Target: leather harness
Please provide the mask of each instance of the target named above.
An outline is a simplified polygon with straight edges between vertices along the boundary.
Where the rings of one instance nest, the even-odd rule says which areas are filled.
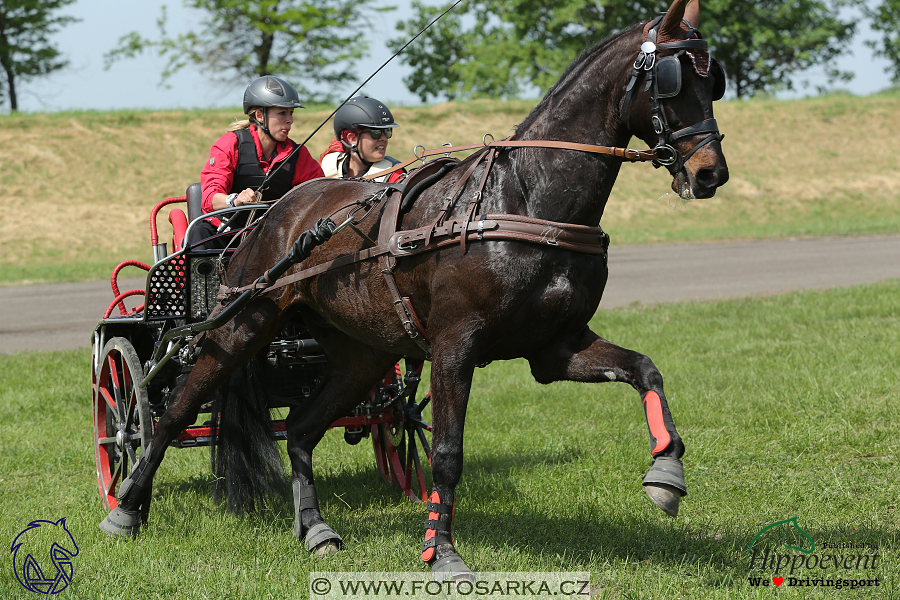
[[[520,215],[484,213],[476,214],[491,165],[501,149],[495,146],[483,147],[454,187],[437,217],[428,225],[411,230],[397,231],[401,205],[405,191],[413,186],[418,180],[426,178],[454,159],[444,158],[434,160],[411,172],[402,183],[389,184],[374,196],[358,203],[377,202],[365,214],[377,211],[381,213],[377,244],[301,270],[272,282],[265,276],[252,284],[241,287],[221,286],[217,299],[226,302],[247,290],[256,290],[260,293],[267,293],[318,275],[373,258],[377,259],[396,311],[405,331],[430,360],[431,346],[427,334],[416,314],[410,298],[401,294],[393,274],[399,257],[410,256],[438,250],[457,243],[465,254],[467,243],[495,240],[518,241],[600,256],[606,261],[609,237],[600,227],[554,222]],[[477,188],[473,193],[463,219],[448,219],[461,189],[482,161],[486,166]],[[540,141],[527,145],[536,148]]]

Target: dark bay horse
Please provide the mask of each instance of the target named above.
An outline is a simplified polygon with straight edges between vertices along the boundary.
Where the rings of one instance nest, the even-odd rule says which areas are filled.
[[[338,548],[341,538],[326,524],[317,506],[311,454],[333,421],[349,413],[401,357],[430,358],[433,428],[432,491],[421,558],[436,571],[466,572],[467,568],[454,549],[451,533],[455,490],[462,472],[464,423],[474,369],[493,361],[525,357],[536,381],[626,382],[640,394],[648,423],[652,464],[642,483],[659,508],[674,516],[686,491],[681,460],[685,449],[667,405],[662,376],[649,357],[611,344],[586,326],[598,308],[607,278],[605,247],[592,253],[573,251],[551,238],[541,242],[479,238],[392,260],[393,281],[418,318],[419,340],[402,327],[382,261],[367,258],[260,294],[231,321],[194,339],[201,349],[193,371],[158,424],[153,441],[120,489],[120,504],[100,526],[113,535],[135,536],[150,500],[152,480],[169,442],[194,420],[208,395],[276,335],[289,319],[301,319],[327,355],[327,374],[307,406],[290,410],[287,428],[295,507],[295,535],[314,551]],[[724,90],[724,75],[696,31],[700,11],[696,0],[675,0],[664,17],[632,26],[582,53],[520,126],[510,141],[561,141],[623,148],[634,135],[648,144],[673,176],[672,188],[683,198],[710,198],[729,177],[711,104]],[[421,194],[399,219],[401,231],[429,226],[440,215],[470,226],[493,215],[518,216],[596,231],[623,158],[579,150],[539,147],[495,147],[469,157]],[[376,199],[386,186],[362,181],[315,180],[293,190],[278,202],[233,255],[226,283],[235,288],[253,283],[323,216],[330,215],[340,222],[362,199]],[[380,234],[379,213],[374,210],[314,249],[308,259],[288,270],[288,275],[371,247]]]

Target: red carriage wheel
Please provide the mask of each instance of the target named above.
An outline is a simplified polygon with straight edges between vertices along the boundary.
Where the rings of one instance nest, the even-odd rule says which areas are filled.
[[[146,389],[140,387],[142,372],[140,360],[131,343],[125,338],[117,337],[110,340],[103,348],[93,374],[93,423],[98,483],[100,494],[106,508],[112,511],[117,505],[117,490],[122,481],[130,472],[152,440],[154,426]]]
[[[430,394],[425,397],[421,403],[417,403],[412,394],[407,398],[401,394],[390,407],[393,417],[390,422],[373,425],[371,431],[377,466],[385,480],[393,483],[406,495],[412,499],[426,501],[429,496],[424,477],[423,460],[431,465],[431,449],[426,432],[431,432],[431,425],[424,421],[423,416],[424,409],[430,401]],[[395,374],[396,380],[400,381],[399,370]]]

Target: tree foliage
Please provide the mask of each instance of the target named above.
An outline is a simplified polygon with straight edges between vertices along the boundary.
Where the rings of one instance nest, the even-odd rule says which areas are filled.
[[[865,11],[867,16],[872,19],[871,28],[881,34],[881,40],[866,42],[870,47],[879,52],[890,61],[891,65],[888,70],[895,84],[900,84],[900,0],[883,0],[880,5],[873,8],[866,7]]]
[[[62,58],[60,51],[50,43],[49,38],[64,26],[78,20],[72,17],[53,15],[60,9],[74,2],[74,0],[1,0],[0,5],[0,64],[4,72],[4,78],[0,82],[0,98],[7,97],[12,112],[18,111],[18,84],[58,71],[68,65],[68,61]]]
[[[441,20],[403,55],[403,61],[414,70],[404,81],[424,102],[430,97],[467,98],[483,96],[514,97],[526,91],[548,89],[580,51],[632,24],[666,11],[670,2],[656,0],[645,2],[630,0],[474,0],[460,6]],[[702,0],[700,28],[729,77],[731,92],[738,97],[750,96],[757,92],[792,88],[792,75],[813,66],[829,66],[855,32],[856,21],[840,19],[839,7],[856,3],[860,0],[792,0]],[[407,37],[416,33],[444,9],[426,5],[420,0],[413,0],[413,17],[397,25]],[[401,37],[388,43],[395,50],[405,42]],[[847,76],[831,68],[828,73],[839,79]]]
[[[730,91],[738,98],[749,97],[758,92],[771,92],[794,87],[793,76],[811,67],[824,66],[830,80],[837,82],[850,79],[853,74],[840,72],[832,66],[835,58],[848,49],[850,40],[856,31],[857,22],[853,19],[842,20],[838,14],[841,7],[857,4],[856,0],[841,0],[826,2],[819,0],[794,0],[788,3],[781,0],[704,0],[701,6],[701,30],[709,41],[711,50],[728,75]]]
[[[197,30],[175,36],[167,35],[167,16],[164,6],[158,22],[159,38],[152,40],[133,32],[120,38],[116,47],[105,55],[107,69],[117,59],[131,58],[147,50],[154,51],[169,61],[162,75],[163,82],[188,64],[205,68],[211,80],[223,83],[242,83],[263,75],[278,75],[288,78],[302,97],[330,99],[329,94],[313,87],[322,84],[328,89],[355,76],[351,69],[352,61],[361,57],[368,48],[366,14],[373,10],[389,10],[393,8],[371,9],[372,0],[319,0],[312,2],[301,0],[183,0],[186,7],[202,11],[205,15]]]

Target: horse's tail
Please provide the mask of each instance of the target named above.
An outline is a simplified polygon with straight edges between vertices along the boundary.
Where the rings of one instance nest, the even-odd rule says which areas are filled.
[[[213,437],[211,448],[211,465],[214,478],[213,496],[217,503],[227,498],[228,511],[238,514],[248,511],[262,511],[276,499],[289,499],[289,487],[280,456],[272,431],[272,425],[265,382],[265,362],[259,355],[254,355],[249,362],[238,368],[220,388],[212,417],[213,423],[218,423],[218,434]]]

